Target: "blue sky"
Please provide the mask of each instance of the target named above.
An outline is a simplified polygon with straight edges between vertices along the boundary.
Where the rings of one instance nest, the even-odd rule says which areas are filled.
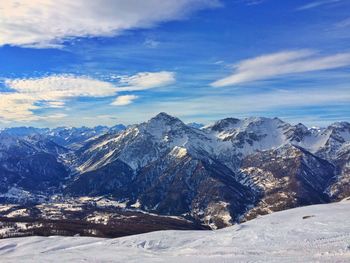
[[[19,1],[5,0],[0,3],[0,94],[0,127],[24,125],[43,126],[77,126],[112,125],[118,123],[130,124],[144,121],[161,111],[177,116],[187,122],[195,121],[206,123],[225,117],[276,116],[293,123],[302,122],[308,125],[326,125],[335,121],[350,121],[350,1],[344,0],[260,0],[150,0],[146,1],[136,0],[125,1],[119,0],[78,1],[28,0]]]

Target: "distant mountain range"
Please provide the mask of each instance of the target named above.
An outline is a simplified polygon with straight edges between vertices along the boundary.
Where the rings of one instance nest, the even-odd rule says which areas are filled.
[[[302,124],[292,125],[277,118],[251,118],[243,119],[227,118],[206,126],[194,123],[186,124],[180,120],[165,113],[161,113],[148,121],[137,125],[128,126],[118,125],[113,127],[40,129],[34,128],[8,128],[0,131],[0,199],[4,202],[40,202],[38,197],[48,197],[58,195],[68,198],[79,198],[84,196],[105,197],[125,203],[127,208],[132,208],[160,215],[180,216],[214,228],[227,226],[237,222],[254,218],[258,215],[300,206],[336,201],[350,195],[350,123],[338,122],[321,129],[308,128]]]

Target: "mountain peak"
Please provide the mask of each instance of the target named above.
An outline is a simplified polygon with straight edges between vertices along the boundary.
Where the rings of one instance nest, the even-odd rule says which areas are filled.
[[[245,122],[248,123],[254,123],[258,124],[270,122],[281,123],[283,123],[284,122],[280,119],[276,117],[272,118],[266,117],[258,117],[254,116],[256,117],[249,117],[244,119]]]
[[[179,119],[168,114],[164,112],[161,112],[154,117],[149,120],[149,123],[159,123],[159,122],[167,124],[167,125],[175,123],[181,123],[183,122]]]
[[[139,125],[140,128],[145,130],[149,133],[159,138],[163,137],[165,133],[169,132],[171,130],[183,131],[185,130],[187,126],[179,119],[175,117],[168,115],[167,113],[161,112],[152,118],[148,121]]]
[[[348,128],[349,130],[350,126],[350,123],[345,121],[340,121],[342,122],[335,122],[333,123],[328,127],[332,128],[341,129]]]
[[[161,112],[159,113],[154,117],[152,118],[157,119],[171,119],[176,118],[170,115],[165,112]]]
[[[308,132],[309,128],[308,130],[308,126],[307,128],[304,124],[301,123],[299,123],[294,126],[296,130],[297,129],[299,131],[304,132],[304,133]]]
[[[221,120],[220,120],[214,123],[211,127],[212,130],[216,131],[220,131],[231,128],[236,125],[236,124],[240,122],[240,120],[235,118],[226,118]]]

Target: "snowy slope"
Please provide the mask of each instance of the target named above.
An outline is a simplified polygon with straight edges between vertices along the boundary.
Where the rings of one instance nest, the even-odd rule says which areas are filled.
[[[350,200],[337,203],[304,207],[271,214],[242,224],[216,231],[163,231],[115,239],[106,239],[75,237],[33,237],[0,240],[0,254],[1,262],[155,262],[292,262],[350,262],[350,223],[348,219],[350,215]]]
[[[112,127],[102,126],[91,127],[93,128],[85,127],[59,127],[51,129],[47,128],[20,127],[6,128],[0,131],[0,136],[6,135],[9,137],[19,137],[23,139],[27,137],[36,136],[34,137],[42,136],[45,140],[49,139],[59,145],[69,148],[76,149],[78,148],[87,141],[92,138],[100,136],[104,134],[109,133],[115,134],[127,128],[123,124],[118,124]]]

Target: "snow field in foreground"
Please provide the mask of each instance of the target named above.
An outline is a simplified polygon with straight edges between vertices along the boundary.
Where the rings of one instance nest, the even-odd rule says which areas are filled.
[[[136,262],[183,262],[313,262],[350,262],[350,200],[336,203],[310,206],[288,210],[261,217],[243,224],[215,231],[162,231],[114,239],[107,239],[84,237],[29,237],[0,240],[0,262],[7,262]]]

